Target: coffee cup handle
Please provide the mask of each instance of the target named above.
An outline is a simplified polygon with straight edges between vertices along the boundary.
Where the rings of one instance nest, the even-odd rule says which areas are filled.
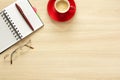
[[[70,6],[70,10],[75,10],[75,6]]]
[[[70,6],[71,9],[75,9],[75,7],[74,6]]]

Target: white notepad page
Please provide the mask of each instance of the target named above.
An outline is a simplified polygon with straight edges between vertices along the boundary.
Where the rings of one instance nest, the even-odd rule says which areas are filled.
[[[28,0],[18,0],[12,4],[4,9],[7,13],[7,16],[8,14],[14,24],[14,26],[15,24],[18,31],[19,29],[19,34],[20,32],[22,36],[22,40],[24,38],[33,32],[24,19],[17,9],[15,5],[16,2],[21,8],[28,19],[33,27],[35,31],[43,26],[43,24],[39,18],[34,11],[30,4]],[[6,24],[2,18],[1,16],[0,18],[0,38],[2,37],[2,39],[0,39],[0,49],[0,53],[14,44],[20,40],[16,40],[16,39],[11,32]]]
[[[21,34],[22,34],[23,38],[27,36],[28,35],[33,32],[28,25],[22,16],[17,9],[15,5],[15,3],[17,3],[21,8],[28,19],[32,25],[35,31],[36,30],[39,28],[41,27],[39,26],[43,26],[43,24],[38,17],[32,8],[28,1],[29,0],[18,0],[18,1],[14,3],[8,7],[4,9],[8,12],[8,14],[16,25]]]
[[[11,32],[6,24],[1,16],[0,17],[0,52],[4,51],[4,50],[13,44],[17,42],[16,38],[14,36]]]

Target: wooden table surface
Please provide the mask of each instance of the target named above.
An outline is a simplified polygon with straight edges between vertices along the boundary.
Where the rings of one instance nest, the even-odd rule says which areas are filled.
[[[28,37],[18,43],[0,55],[0,80],[120,80],[120,0],[75,0],[77,6],[77,10],[75,15],[70,21],[62,23],[54,21],[50,18],[47,12],[47,4],[49,0],[30,0],[30,1],[38,10],[38,12],[41,18],[45,25],[44,27]],[[26,47],[23,47],[23,49],[21,49],[14,55],[13,59],[13,63],[11,66],[10,61],[10,57],[9,55],[17,48],[25,44],[25,43],[30,40],[31,40],[31,44],[34,48],[35,49],[30,49]],[[0,0],[0,9],[2,9],[10,4],[16,0]]]

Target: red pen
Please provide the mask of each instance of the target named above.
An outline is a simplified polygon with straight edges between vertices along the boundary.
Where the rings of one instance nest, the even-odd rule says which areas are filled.
[[[20,13],[24,19],[31,29],[33,32],[34,30],[34,29],[28,19],[25,15],[23,11],[17,3],[15,3],[15,5],[17,9]]]

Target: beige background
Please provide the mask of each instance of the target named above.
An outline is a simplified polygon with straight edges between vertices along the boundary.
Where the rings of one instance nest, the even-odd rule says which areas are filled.
[[[76,14],[73,18],[73,19],[67,22],[63,23],[58,22],[51,20],[49,16],[48,15],[46,7],[49,0],[30,0],[30,1],[38,10],[38,12],[45,25],[41,30],[39,30],[33,34],[15,45],[6,51],[1,55],[0,56],[0,80],[120,80],[120,0],[75,0],[77,6],[77,10]],[[31,44],[34,48],[33,50],[24,47],[24,49],[18,51],[18,52],[15,57],[14,55],[13,65],[10,65],[8,56],[5,60],[4,57],[9,54],[18,47],[24,45],[30,38],[32,42]],[[0,9],[2,9],[7,6],[11,4],[15,0],[0,0]]]

